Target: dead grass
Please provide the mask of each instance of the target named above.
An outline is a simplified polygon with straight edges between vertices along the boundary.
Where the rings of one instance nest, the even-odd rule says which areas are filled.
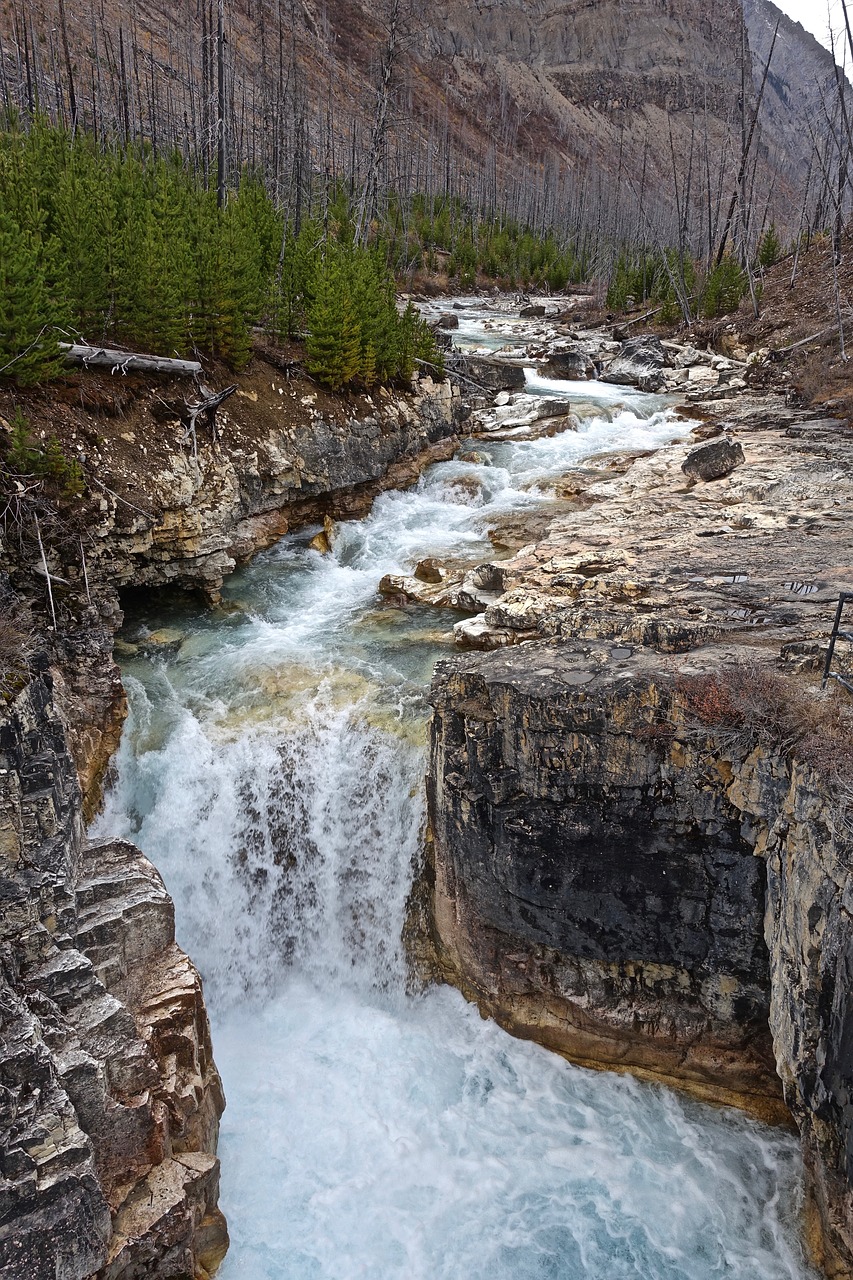
[[[8,589],[0,590],[0,699],[7,700],[19,690],[28,678],[31,660],[37,648],[33,619],[29,608]]]
[[[729,665],[712,674],[681,677],[677,683],[677,692],[686,712],[687,720],[734,735],[744,746],[761,745],[776,749],[811,766],[828,777],[853,784],[853,704],[834,690],[824,694],[757,662],[744,661]]]

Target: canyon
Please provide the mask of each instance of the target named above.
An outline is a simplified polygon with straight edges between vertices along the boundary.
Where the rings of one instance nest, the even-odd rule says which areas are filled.
[[[234,606],[223,584],[236,565],[308,525],[323,556],[384,490],[412,484],[426,465],[460,453],[471,493],[492,468],[476,457],[491,437],[504,444],[575,438],[585,393],[582,381],[557,405],[519,367],[573,365],[642,381],[653,348],[657,388],[682,397],[683,430],[646,449],[609,449],[552,478],[552,500],[490,521],[493,559],[436,558],[415,573],[390,575],[385,593],[394,607],[455,610],[455,655],[438,663],[433,681],[427,858],[413,893],[406,933],[422,974],[442,977],[509,1030],[584,1065],[626,1071],[799,1128],[809,1182],[809,1245],[828,1276],[850,1274],[849,833],[843,799],[807,734],[780,743],[761,708],[774,680],[813,699],[837,594],[849,580],[850,441],[841,421],[747,386],[752,366],[735,342],[728,357],[677,343],[629,343],[596,331],[581,337],[551,301],[535,336],[513,319],[519,350],[507,361],[476,354],[445,384],[419,377],[412,392],[333,400],[256,358],[196,457],[163,407],[179,392],[158,382],[128,382],[119,418],[96,375],[81,375],[65,404],[32,401],[98,478],[90,550],[51,554],[49,572],[67,583],[61,636],[6,707],[2,735],[4,804],[4,1108],[14,1166],[0,1241],[9,1275],[35,1275],[55,1253],[62,1277],[211,1274],[228,1240],[217,1202],[216,1132],[223,1103],[197,971],[175,943],[173,906],[149,860],[115,833],[86,843],[81,818],[95,813],[126,706],[110,651],[123,608],[159,587],[197,591],[226,620]],[[121,637],[118,655],[180,651],[182,632],[163,629]],[[745,721],[717,711],[730,673],[735,697],[756,699]],[[830,732],[850,736],[840,690]],[[464,378],[489,378],[498,389],[473,398]],[[501,333],[507,310],[476,304]],[[287,834],[274,874],[288,876]],[[13,584],[36,581],[18,564]],[[21,1088],[37,1074],[37,1096]]]

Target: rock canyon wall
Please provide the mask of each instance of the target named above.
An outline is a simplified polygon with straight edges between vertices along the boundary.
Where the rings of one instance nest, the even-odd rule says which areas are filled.
[[[731,432],[699,447],[686,440],[639,459],[615,459],[566,477],[565,492],[578,508],[558,515],[514,556],[477,571],[493,590],[484,613],[457,626],[458,644],[492,651],[462,654],[435,669],[429,786],[431,837],[425,880],[438,971],[507,1028],[589,1066],[628,1070],[776,1120],[792,1114],[801,1133],[809,1178],[811,1246],[829,1276],[849,1276],[853,1262],[853,1143],[851,1139],[851,866],[853,831],[849,813],[850,717],[846,700],[815,688],[838,592],[850,579],[850,540],[840,537],[851,480],[849,432],[841,425],[772,401],[718,392],[692,436]]]
[[[173,907],[158,874],[137,848],[123,842],[88,843],[83,835],[80,791],[63,724],[53,703],[51,677],[43,672],[16,696],[0,717],[0,810],[2,925],[0,1092],[3,1162],[0,1274],[19,1280],[78,1280],[96,1273],[105,1280],[126,1280],[144,1274],[203,1278],[217,1266],[227,1247],[227,1229],[217,1206],[219,1166],[215,1153],[223,1096],[213,1059],[199,976],[175,941]]]

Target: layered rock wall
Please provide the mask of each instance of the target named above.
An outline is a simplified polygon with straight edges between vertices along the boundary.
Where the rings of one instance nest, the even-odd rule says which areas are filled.
[[[224,1104],[198,974],[175,942],[173,906],[158,874],[137,848],[124,842],[87,843],[83,835],[79,787],[63,724],[53,706],[51,678],[44,673],[19,693],[0,719],[0,1126],[2,1133],[2,1180],[0,1184],[0,1274],[16,1280],[80,1280],[95,1273],[104,1280],[126,1280],[144,1274],[203,1279],[217,1266],[227,1247],[227,1230],[218,1206],[217,1124]]]
[[[427,463],[451,456],[457,444],[459,423],[464,414],[458,389],[421,377],[414,395],[391,394],[381,387],[372,398],[326,398],[274,373],[272,384],[257,370],[219,415],[218,440],[203,439],[195,455],[180,441],[185,432],[177,420],[151,421],[165,394],[157,387],[138,403],[133,429],[102,442],[90,463],[112,479],[101,500],[101,513],[92,530],[94,545],[89,555],[89,573],[117,588],[168,585],[202,590],[215,600],[224,578],[241,562],[295,528],[329,516],[353,517],[366,511],[378,491],[411,483]]]
[[[746,1107],[767,1119],[784,1119],[788,1107],[802,1133],[814,1210],[812,1246],[830,1275],[849,1275],[853,1251],[851,1064],[853,921],[850,914],[850,834],[824,780],[750,734],[698,726],[684,705],[674,661],[713,676],[732,653],[710,649],[682,660],[601,642],[524,648],[455,660],[437,671],[429,792],[433,838],[433,935],[444,976],[516,1034],[534,1039],[582,1064],[625,1070],[678,1085],[704,1098]]]

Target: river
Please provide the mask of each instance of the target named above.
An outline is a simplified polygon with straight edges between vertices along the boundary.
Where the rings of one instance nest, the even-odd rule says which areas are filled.
[[[308,549],[309,532],[285,538],[228,581],[223,610],[163,603],[127,622],[140,651],[122,664],[131,710],[118,755],[116,777],[95,830],[133,838],[158,866],[176,903],[178,937],[203,972],[217,1060],[228,1100],[221,1133],[222,1199],[232,1238],[221,1280],[708,1280],[806,1280],[800,1243],[801,1169],[797,1143],[790,1135],[627,1077],[578,1069],[534,1045],[514,1040],[447,988],[410,993],[400,938],[406,900],[422,837],[428,682],[435,659],[453,652],[449,628],[459,615],[383,605],[376,592],[380,578],[431,554],[474,564],[495,556],[486,532],[498,517],[551,502],[549,482],[591,455],[663,444],[685,430],[662,401],[605,385],[531,381],[527,389],[585,401],[582,429],[538,441],[477,445],[492,463],[459,459],[433,466],[413,490],[382,495],[367,518],[341,525],[330,556]]]

